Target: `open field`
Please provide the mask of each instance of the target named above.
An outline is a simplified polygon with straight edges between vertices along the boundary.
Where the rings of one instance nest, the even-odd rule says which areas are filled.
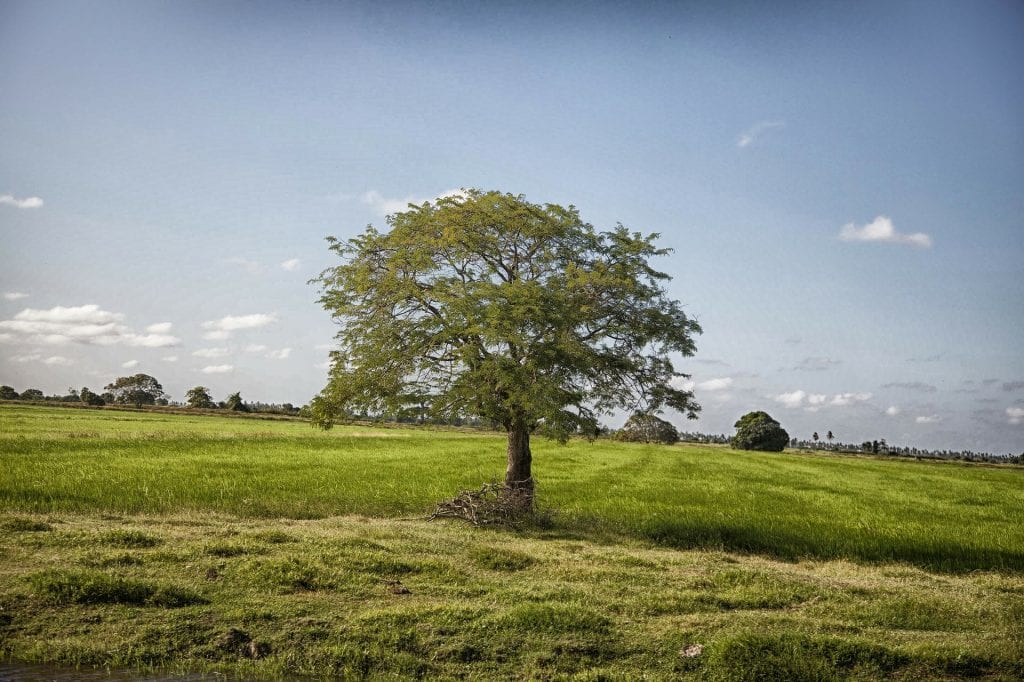
[[[707,679],[937,678],[1024,677],[1024,469],[811,455],[741,453],[717,447],[628,445],[613,443],[533,444],[541,504],[556,509],[553,523],[520,531],[482,530],[421,519],[437,501],[501,474],[505,447],[501,435],[345,426],[323,434],[302,423],[2,405],[0,419],[0,655],[21,660],[226,671],[250,675],[502,677],[634,677],[641,671],[656,679],[688,674]],[[680,653],[696,643],[705,647],[697,657]]]

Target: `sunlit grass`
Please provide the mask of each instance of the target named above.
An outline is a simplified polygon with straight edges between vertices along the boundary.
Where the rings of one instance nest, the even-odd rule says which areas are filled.
[[[741,452],[714,446],[653,446],[577,441],[564,446],[535,438],[534,457],[540,504],[557,509],[556,533],[603,537],[629,536],[676,548],[726,549],[786,558],[841,558],[873,562],[902,561],[941,570],[1024,569],[1024,468],[805,454]],[[302,422],[4,406],[0,408],[0,455],[5,473],[0,479],[0,508],[15,512],[96,512],[122,514],[213,512],[252,518],[321,518],[344,514],[390,517],[425,515],[438,500],[502,475],[505,444],[500,434],[347,425],[322,433]]]

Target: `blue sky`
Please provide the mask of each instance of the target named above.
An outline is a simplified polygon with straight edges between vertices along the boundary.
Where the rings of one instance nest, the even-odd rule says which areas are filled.
[[[522,193],[532,202],[574,204],[595,227],[659,232],[676,253],[657,264],[674,277],[669,288],[705,328],[695,357],[681,362],[705,410],[697,423],[675,418],[681,429],[726,432],[747,409],[767,409],[796,437],[831,430],[844,442],[886,437],[890,443],[1020,453],[1024,448],[1024,48],[1024,6],[1014,2],[750,3],[355,3],[0,2],[0,383],[52,392],[85,385],[96,390],[120,375],[144,371],[157,377],[175,400],[199,383],[220,399],[237,390],[248,400],[305,403],[322,386],[333,325],[307,280],[332,263],[324,236],[349,237],[404,206],[463,186]]]

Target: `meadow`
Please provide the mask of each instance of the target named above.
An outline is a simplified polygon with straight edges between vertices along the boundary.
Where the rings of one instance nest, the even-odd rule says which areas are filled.
[[[532,443],[543,522],[515,530],[473,528],[457,522],[425,520],[437,501],[502,475],[505,439],[499,434],[424,428],[344,426],[325,433],[292,421],[1,405],[0,415],[0,656],[11,660],[213,671],[252,677],[631,679],[643,675],[650,679],[931,679],[1024,678],[1024,468],[812,454],[740,452],[717,446],[646,446],[608,442]]]

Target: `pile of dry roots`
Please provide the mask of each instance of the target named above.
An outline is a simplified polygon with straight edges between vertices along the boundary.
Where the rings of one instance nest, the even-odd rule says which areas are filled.
[[[440,502],[430,516],[431,520],[441,518],[452,518],[465,520],[476,526],[497,525],[517,527],[534,520],[533,501],[533,490],[526,488],[513,488],[501,483],[492,482],[485,484],[478,490],[463,490],[454,498]]]

